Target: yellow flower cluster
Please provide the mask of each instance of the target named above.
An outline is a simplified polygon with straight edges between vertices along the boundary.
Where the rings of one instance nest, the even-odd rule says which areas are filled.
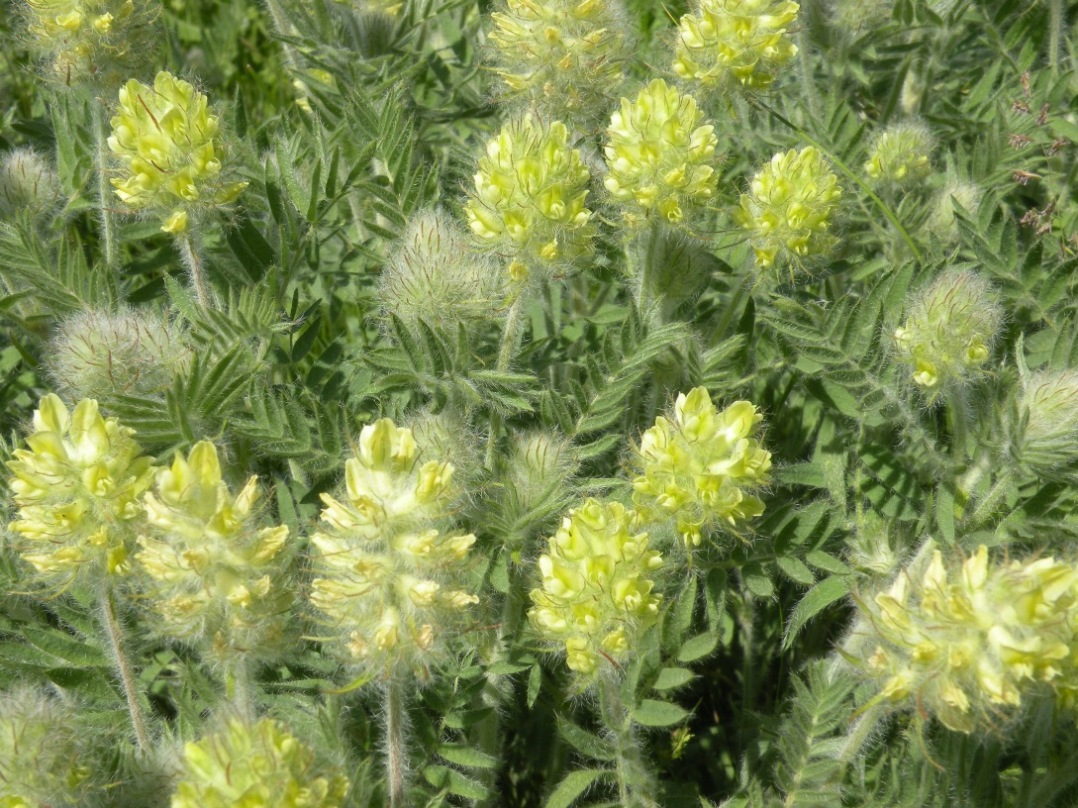
[[[59,397],[51,393],[43,398],[34,414],[34,432],[25,440],[29,448],[16,450],[9,466],[13,476],[9,484],[20,518],[9,526],[20,538],[19,549],[25,559],[43,576],[65,584],[81,576],[93,581],[106,573],[126,572],[129,568],[128,553],[134,539],[133,524],[143,513],[140,497],[152,482],[154,470],[150,459],[141,455],[132,430],[121,426],[115,418],[103,419],[94,399],[84,399],[70,413]]]
[[[950,729],[966,733],[990,727],[993,714],[1021,705],[1023,693],[1044,682],[1069,703],[1078,690],[1073,654],[1078,634],[1078,568],[1049,557],[1032,561],[990,562],[987,549],[983,545],[956,569],[947,567],[938,549],[898,576],[889,590],[859,605],[866,616],[867,671],[883,685],[878,699],[894,704],[913,705],[935,716]]]
[[[980,371],[991,356],[992,347],[1002,326],[1003,316],[992,287],[982,276],[970,271],[951,271],[942,275],[922,290],[909,307],[905,324],[893,333],[898,352],[913,365],[912,379],[919,386],[934,393],[946,386],[966,383]]]
[[[686,543],[699,546],[704,528],[723,522],[733,525],[739,520],[759,515],[764,511],[763,502],[751,492],[767,481],[772,458],[755,436],[761,417],[754,405],[746,401],[738,401],[721,411],[717,410],[705,388],[699,387],[677,397],[672,420],[659,416],[653,426],[644,433],[635,460],[639,475],[634,480],[634,503],[644,521],[661,521],[673,516]]]
[[[597,114],[603,114],[611,88],[616,88],[622,77],[621,63],[624,47],[616,5],[610,0],[506,0],[503,10],[490,15],[495,26],[488,38],[496,50],[494,71],[508,88],[508,95],[528,99],[543,113],[555,118],[566,116],[590,118]]]
[[[313,535],[314,561],[319,577],[314,581],[310,600],[344,634],[346,650],[353,663],[379,673],[402,666],[424,675],[448,627],[479,599],[463,588],[474,536],[445,530],[455,495],[451,486],[454,468],[450,462],[433,460],[423,463],[411,430],[397,427],[389,418],[363,428],[355,456],[347,461],[344,501],[324,493],[322,520],[327,527]]]
[[[252,808],[272,805],[281,808],[341,808],[349,787],[347,779],[340,775],[320,775],[313,765],[314,754],[279,724],[269,719],[263,719],[252,726],[233,720],[221,731],[185,745],[183,757],[183,772],[171,802],[171,808]]]
[[[526,263],[548,263],[574,259],[591,251],[595,227],[590,221],[592,213],[585,205],[590,174],[578,150],[569,146],[569,131],[560,121],[546,126],[530,114],[505,125],[494,139],[489,141],[474,178],[475,186],[465,208],[470,228],[477,237],[491,246],[504,250]]]
[[[926,127],[913,123],[900,123],[884,130],[876,139],[868,161],[864,164],[864,170],[872,179],[885,184],[906,185],[927,177],[931,172],[931,153],[933,149],[933,140]]]
[[[715,169],[717,140],[713,125],[704,123],[704,116],[691,95],[681,93],[660,79],[655,79],[640,91],[634,102],[623,98],[619,109],[612,114],[604,150],[608,172],[604,186],[624,208],[623,215],[628,223],[640,223],[654,212],[668,222],[680,222],[686,216],[686,208],[705,204],[715,193],[717,182]]]
[[[530,593],[533,607],[529,612],[530,622],[543,638],[556,644],[566,652],[568,667],[586,680],[595,676],[605,661],[616,663],[627,655],[642,631],[656,622],[661,596],[652,592],[654,583],[649,576],[662,566],[661,554],[648,548],[648,534],[632,530],[633,514],[618,503],[606,503],[590,499],[566,516],[562,525],[549,541],[548,552],[539,557],[541,586]]]
[[[224,182],[222,178],[221,148],[218,142],[219,118],[209,111],[207,98],[190,84],[163,70],[158,73],[152,87],[132,79],[119,91],[120,113],[111,119],[112,133],[107,143],[123,165],[122,175],[111,180],[121,201],[132,210],[152,209],[166,216],[161,229],[172,234],[187,231],[190,216],[199,209],[233,201],[246,186],[245,182]]]
[[[842,193],[836,177],[820,152],[813,147],[776,153],[767,165],[753,177],[749,192],[741,195],[739,208],[734,211],[734,218],[741,227],[748,231],[757,262],[762,267],[770,267],[782,254],[800,257],[822,253],[829,249],[833,241],[828,232],[833,211]]]
[[[709,86],[735,81],[747,87],[765,88],[775,80],[779,71],[798,51],[787,35],[787,28],[797,19],[799,4],[786,0],[698,0],[696,12],[682,16],[680,21],[673,70],[679,77]]]
[[[138,68],[145,54],[141,49],[153,14],[153,5],[148,3],[135,4],[132,0],[26,0],[29,32],[39,50],[48,54],[51,60],[50,71],[57,80],[69,86],[114,87]]]
[[[238,652],[255,655],[282,636],[292,598],[283,581],[287,526],[257,528],[254,508],[259,496],[257,478],[252,476],[238,495],[233,497],[224,481],[215,445],[204,441],[195,445],[187,458],[178,453],[171,467],[157,472],[156,492],[145,495],[146,514],[151,530],[139,539],[138,562],[149,578],[148,594],[167,634],[186,641],[204,642],[222,658]]]

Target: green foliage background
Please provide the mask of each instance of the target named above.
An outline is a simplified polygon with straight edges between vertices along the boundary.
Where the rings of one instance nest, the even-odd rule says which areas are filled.
[[[679,392],[704,384],[718,401],[750,400],[761,408],[776,469],[765,512],[740,538],[716,534],[693,566],[668,577],[661,626],[647,635],[620,687],[662,805],[799,806],[1078,806],[1075,717],[1035,706],[993,735],[969,738],[904,713],[857,739],[859,710],[873,693],[849,668],[833,664],[856,596],[879,588],[929,535],[944,547],[1000,546],[1010,553],[1074,557],[1078,490],[1071,480],[1041,480],[1017,469],[1002,424],[1014,402],[1019,367],[1069,369],[1078,363],[1075,173],[1078,113],[1072,32],[1078,5],[1049,2],[900,0],[856,29],[837,27],[828,5],[806,0],[798,40],[803,56],[770,93],[715,99],[709,107],[723,154],[721,195],[700,227],[655,245],[660,313],[640,311],[629,291],[616,224],[604,227],[597,257],[570,277],[545,284],[526,309],[524,343],[507,370],[497,369],[498,333],[413,332],[381,311],[375,288],[385,258],[413,212],[438,204],[458,214],[483,142],[501,124],[481,46],[490,6],[470,0],[414,0],[393,17],[321,0],[273,0],[293,30],[283,36],[256,0],[166,0],[161,17],[165,34],[147,61],[197,81],[224,117],[247,191],[230,215],[206,231],[206,265],[223,304],[207,311],[193,302],[172,243],[151,220],[121,218],[122,271],[105,269],[95,216],[89,102],[39,79],[11,0],[0,5],[0,152],[26,144],[55,157],[63,186],[63,212],[45,229],[24,216],[0,222],[0,450],[9,455],[51,382],[42,365],[55,326],[85,306],[131,305],[169,311],[185,325],[199,359],[160,396],[117,395],[100,401],[162,462],[204,438],[225,446],[235,481],[255,472],[273,488],[272,509],[294,536],[306,536],[319,515],[319,493],[334,490],[359,427],[383,415],[403,420],[420,411],[460,413],[481,444],[489,423],[506,432],[540,425],[564,433],[584,460],[571,491],[557,490],[525,513],[506,492],[504,462],[496,460],[475,487],[462,520],[480,536],[490,611],[477,619],[455,662],[410,700],[414,805],[614,805],[611,770],[619,730],[604,726],[592,700],[573,696],[562,660],[546,657],[524,626],[500,626],[501,605],[532,588],[540,542],[581,495],[625,495],[630,447]],[[27,596],[27,570],[13,553],[0,555],[0,689],[28,680],[60,689],[102,735],[102,805],[166,805],[140,789],[149,778],[126,743],[106,731],[122,721],[123,701],[89,601],[76,592],[44,601]],[[998,288],[1008,318],[987,379],[969,395],[969,441],[959,442],[942,409],[923,406],[889,340],[912,291],[946,267],[978,269]],[[844,196],[836,252],[809,274],[761,276],[728,213],[757,167],[777,150],[816,143],[837,166]],[[351,778],[353,806],[384,804],[377,697],[363,690],[339,696],[342,674],[316,641],[306,639],[258,676],[259,708],[282,720]],[[126,616],[149,709],[166,744],[196,739],[223,700],[219,685],[194,652],[140,636],[138,606]],[[903,116],[918,113],[938,139],[934,173],[923,190],[872,194],[861,171],[874,130]],[[665,68],[673,24],[684,8],[634,0],[626,5],[640,45],[628,70],[636,83]],[[950,174],[986,189],[978,209],[957,212],[958,240],[945,243],[926,226],[931,198]],[[1063,38],[1052,48],[1052,6],[1062,6]],[[970,491],[961,482],[976,462],[989,470]],[[892,559],[883,571],[866,563],[874,555]]]

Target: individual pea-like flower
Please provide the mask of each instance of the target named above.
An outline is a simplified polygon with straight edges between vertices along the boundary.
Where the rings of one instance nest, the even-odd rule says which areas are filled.
[[[0,806],[35,808],[75,808],[85,804],[92,772],[73,709],[65,709],[59,701],[31,688],[21,688],[0,695]]]
[[[61,194],[60,181],[54,168],[41,156],[31,149],[15,149],[4,154],[0,160],[0,218],[13,216],[21,212],[27,212],[33,217],[43,216],[56,206]]]
[[[741,195],[739,208],[734,211],[734,217],[738,224],[747,231],[760,267],[770,267],[781,255],[797,259],[826,252],[835,242],[829,231],[833,212],[842,193],[836,178],[824,156],[814,147],[776,153],[767,165],[753,177],[749,192]]]
[[[698,0],[695,13],[684,15],[680,20],[673,71],[682,79],[698,81],[707,87],[735,82],[750,88],[766,88],[776,79],[781,68],[797,54],[797,48],[787,35],[788,27],[797,19],[799,4],[787,0]]]
[[[1018,460],[1037,475],[1051,478],[1056,472],[1071,464],[1078,455],[1078,371],[1068,369],[1060,371],[1037,371],[1024,378],[1018,401],[1018,420],[1014,443]]]
[[[87,397],[100,399],[123,394],[152,395],[161,393],[172,386],[175,374],[186,372],[193,358],[193,352],[185,343],[184,334],[176,323],[143,311],[127,308],[112,311],[104,309],[87,308],[62,323],[50,343],[51,349],[45,363],[60,392],[73,398]]]
[[[15,450],[9,468],[13,475],[9,484],[20,517],[9,526],[18,536],[19,553],[44,577],[64,585],[79,577],[88,582],[98,582],[107,574],[126,573],[129,569],[128,553],[134,542],[137,520],[144,515],[140,497],[152,482],[154,470],[150,458],[142,456],[132,429],[124,427],[114,418],[102,418],[95,399],[82,399],[71,413],[55,393],[43,397],[33,419],[34,431],[26,440],[28,448]]]
[[[635,504],[642,520],[657,522],[673,516],[679,532],[688,544],[700,545],[703,529],[724,523],[734,526],[741,520],[761,515],[765,504],[752,492],[767,481],[772,458],[756,437],[757,427],[762,418],[754,405],[746,401],[737,401],[721,411],[716,408],[705,388],[699,387],[677,397],[672,420],[660,416],[644,434],[634,462],[639,474],[633,481]]]
[[[625,47],[620,10],[614,0],[505,0],[501,10],[490,15],[494,25],[489,37],[493,50],[494,71],[504,84],[506,97],[527,99],[542,113],[557,118],[590,120],[604,113],[613,92],[621,82]]]
[[[651,577],[662,565],[661,553],[648,549],[648,534],[634,530],[632,513],[619,503],[589,499],[564,518],[562,525],[549,540],[547,553],[541,554],[538,564],[542,585],[529,593],[533,606],[529,613],[530,622],[540,636],[565,652],[568,666],[586,683],[598,674],[603,663],[623,661],[631,652],[641,633],[656,622],[662,595],[653,592],[654,582]]]
[[[444,646],[450,627],[459,622],[468,608],[479,601],[468,589],[467,574],[475,535],[451,531],[449,515],[457,495],[452,484],[454,466],[446,460],[423,461],[412,432],[385,418],[363,428],[355,455],[346,462],[344,497],[339,499],[324,493],[323,528],[312,536],[316,573],[310,599],[338,631],[349,661],[376,674],[387,674],[402,668],[424,677]]]
[[[595,227],[590,221],[592,213],[585,205],[590,174],[578,150],[570,146],[568,129],[560,121],[545,125],[529,114],[505,125],[487,145],[474,178],[475,188],[470,194],[465,210],[471,230],[481,241],[494,248],[505,251],[526,264],[550,265],[575,259],[591,252]]]
[[[991,356],[993,346],[1003,325],[1003,314],[992,286],[981,276],[971,271],[948,271],[922,289],[907,309],[905,323],[893,333],[898,353],[912,365],[912,381],[934,397],[944,388],[968,384],[980,374]]]
[[[948,728],[964,733],[991,728],[993,718],[1021,705],[1024,694],[1038,687],[1051,686],[1065,702],[1076,683],[1072,658],[1078,624],[1078,568],[1050,557],[1004,563],[991,562],[984,545],[959,565],[946,565],[941,552],[930,548],[896,578],[888,590],[858,604],[865,619],[855,638],[867,661],[859,664],[880,683],[879,701],[898,706],[911,706],[935,716]]]
[[[139,69],[145,60],[145,49],[158,8],[156,3],[128,0],[26,0],[25,15],[32,44],[49,59],[49,75],[65,86],[82,86],[97,89],[114,88]]]
[[[507,296],[507,278],[490,255],[477,250],[467,242],[467,234],[442,210],[430,210],[418,213],[411,218],[398,245],[387,257],[378,288],[378,297],[386,314],[394,314],[413,329],[418,329],[420,321],[455,334],[460,325],[470,326],[499,318]]]
[[[255,507],[260,494],[256,477],[252,476],[237,495],[233,495],[224,481],[215,445],[203,440],[194,446],[187,457],[177,453],[171,467],[158,470],[155,491],[144,496],[149,531],[138,539],[139,549],[136,559],[148,579],[146,588],[149,599],[161,622],[162,632],[184,641],[204,644],[215,655],[224,659],[239,652],[254,657],[273,653],[286,633],[288,610],[293,598],[284,578],[287,557],[287,526],[258,527]]]
[[[157,73],[152,87],[133,79],[119,90],[119,113],[111,119],[112,133],[107,143],[122,165],[121,175],[111,180],[118,198],[132,211],[151,210],[165,217],[161,230],[171,233],[183,233],[188,229],[191,217],[208,208],[229,203],[238,197],[248,183],[224,181],[221,160],[223,153],[219,135],[220,119],[209,110],[207,97],[190,84],[165,71]]]
[[[608,173],[604,183],[608,192],[623,208],[623,215],[630,224],[639,223],[654,215],[673,223],[681,222],[692,208],[705,205],[715,193],[717,185],[716,162],[717,136],[693,97],[669,86],[662,79],[655,79],[641,90],[634,101],[623,98],[619,109],[612,114],[604,152]]]
[[[909,185],[927,177],[932,172],[931,155],[934,147],[933,138],[924,126],[916,123],[904,122],[889,127],[882,131],[875,140],[868,160],[863,167],[869,177],[882,184],[897,185]]]
[[[223,729],[184,746],[182,774],[171,801],[171,808],[254,808],[262,806],[276,806],[280,808],[341,808],[349,788],[348,780],[342,775],[322,771],[315,764],[313,752],[278,723],[269,719],[263,719],[252,725],[234,719]]]

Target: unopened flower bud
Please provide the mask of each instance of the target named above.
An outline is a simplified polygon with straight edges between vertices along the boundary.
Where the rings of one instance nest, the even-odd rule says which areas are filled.
[[[781,257],[796,260],[830,250],[834,240],[829,231],[833,212],[842,193],[836,177],[822,154],[813,147],[776,153],[767,165],[753,177],[749,192],[740,196],[740,207],[734,211],[734,218],[741,227],[748,231],[757,262],[762,267],[769,267]]]
[[[980,187],[972,183],[955,180],[951,180],[944,187],[931,204],[931,211],[927,224],[928,229],[936,238],[948,243],[957,241],[959,236],[955,213],[955,203],[970,214],[975,214],[980,204],[983,192]]]
[[[569,146],[569,130],[560,121],[545,125],[530,114],[505,125],[494,139],[488,142],[475,175],[475,190],[470,192],[466,213],[471,230],[482,242],[515,256],[532,266],[554,266],[590,253],[596,228],[590,221],[592,213],[585,205],[590,174],[578,150]]]
[[[415,331],[421,321],[454,335],[460,325],[471,327],[480,322],[500,318],[507,295],[507,279],[504,271],[490,255],[476,251],[468,242],[465,232],[442,210],[426,210],[412,216],[397,247],[389,254],[379,282],[378,295],[384,311],[396,315]]]
[[[662,79],[655,79],[640,91],[635,100],[623,98],[619,109],[612,114],[604,150],[608,173],[604,183],[612,198],[621,205],[626,221],[634,225],[654,216],[671,223],[681,223],[694,208],[705,205],[714,195],[717,187],[716,156],[717,136],[693,97],[669,86]]]
[[[1024,379],[1018,405],[1020,423],[1024,428],[1016,441],[1020,461],[1039,475],[1050,477],[1056,470],[1073,462],[1078,455],[1078,372],[1072,370],[1036,372]]]
[[[55,170],[46,160],[31,149],[16,149],[4,154],[0,162],[0,218],[8,218],[25,211],[33,217],[43,216],[55,206],[60,196],[60,182]]]
[[[59,702],[33,689],[21,689],[0,695],[0,806],[75,808],[83,803],[88,791],[91,772],[87,752],[82,743],[83,732],[76,726],[74,713],[64,709]]]
[[[269,719],[263,719],[252,726],[237,720],[231,722],[222,730],[185,745],[183,757],[183,772],[171,802],[172,808],[234,808],[238,806],[274,805],[310,808],[341,808],[350,785],[345,777],[321,770],[315,764],[314,753],[293,736],[281,725]]]
[[[504,83],[506,97],[527,100],[541,113],[556,119],[590,121],[604,114],[622,79],[622,62],[626,55],[623,15],[617,0],[505,0],[502,9],[491,14],[494,27],[489,36],[493,51],[494,71]]]
[[[111,180],[117,196],[131,211],[152,210],[163,218],[162,231],[180,234],[188,229],[191,217],[205,210],[229,203],[237,198],[248,183],[225,181],[228,171],[223,168],[219,118],[209,110],[207,98],[190,84],[164,71],[158,73],[152,87],[133,79],[119,90],[119,114],[111,119],[112,133],[107,143],[123,166],[122,175]]]
[[[700,545],[703,530],[724,523],[734,526],[740,521],[763,513],[764,503],[753,493],[770,478],[771,457],[756,437],[757,425],[762,419],[755,406],[746,401],[736,402],[720,412],[712,402],[706,388],[700,387],[677,397],[672,420],[660,416],[644,434],[634,463],[640,474],[633,480],[634,502],[642,520],[657,522],[674,517],[678,530],[689,545]]]
[[[880,133],[876,139],[864,168],[869,177],[883,185],[911,185],[931,174],[931,155],[934,145],[932,136],[923,125],[908,122],[891,126]]]
[[[52,341],[46,364],[60,391],[72,398],[106,398],[119,395],[155,395],[172,387],[174,375],[185,373],[193,356],[182,331],[174,322],[138,310],[123,308],[114,313],[99,309],[86,309],[62,323]]]
[[[695,12],[682,16],[679,26],[673,70],[682,79],[697,81],[706,86],[736,83],[753,88],[766,88],[773,82],[781,69],[798,51],[786,32],[797,17],[800,5],[789,0],[697,0]]]
[[[991,285],[982,276],[970,271],[951,271],[945,273],[927,286],[916,296],[907,310],[905,323],[893,333],[898,353],[912,365],[912,380],[933,397],[950,385],[965,385],[978,376],[990,358],[993,347],[1003,323],[1003,314]]]
[[[508,483],[520,509],[526,511],[543,500],[557,496],[568,487],[579,466],[579,460],[571,442],[563,436],[548,431],[537,430],[514,435],[510,451],[508,470]]]

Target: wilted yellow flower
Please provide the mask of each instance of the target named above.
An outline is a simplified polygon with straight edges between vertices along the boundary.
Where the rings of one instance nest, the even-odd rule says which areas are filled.
[[[475,177],[475,190],[471,192],[465,209],[471,231],[484,242],[533,263],[546,264],[574,259],[590,252],[596,228],[590,222],[592,213],[585,205],[590,174],[578,150],[570,146],[568,129],[560,121],[545,126],[530,114],[504,126],[495,138],[489,141]]]
[[[348,779],[340,775],[321,772],[314,765],[314,754],[281,725],[269,719],[263,719],[252,726],[233,719],[223,730],[184,745],[183,772],[171,801],[171,808],[231,808],[273,806],[284,808],[341,808],[349,787]]]
[[[674,516],[679,531],[688,544],[700,545],[702,529],[723,522],[735,525],[737,521],[759,515],[764,511],[764,503],[751,492],[767,481],[772,458],[755,437],[761,416],[750,402],[738,401],[721,411],[717,410],[705,388],[699,387],[677,397],[672,421],[660,416],[653,427],[644,432],[634,463],[641,473],[633,480],[635,504],[643,520],[658,521]]]
[[[401,666],[423,675],[436,655],[433,644],[444,641],[445,628],[458,620],[465,609],[479,601],[466,583],[470,550],[477,537],[449,530],[449,516],[456,494],[451,485],[454,468],[448,461],[420,461],[420,451],[410,430],[397,427],[389,418],[363,428],[355,456],[346,463],[346,485],[344,501],[323,493],[325,528],[312,535],[318,576],[312,584],[311,603],[332,620],[353,663],[380,673]]]
[[[111,120],[113,134],[107,142],[124,167],[122,175],[111,180],[118,197],[132,210],[152,209],[165,217],[162,230],[178,234],[188,229],[190,216],[198,210],[231,202],[247,187],[245,182],[225,182],[222,177],[222,151],[218,137],[220,119],[209,111],[207,98],[190,84],[163,70],[157,74],[152,88],[132,79],[119,91],[120,113]]]
[[[283,580],[288,532],[287,526],[257,528],[254,507],[259,497],[257,478],[252,476],[239,494],[233,497],[224,481],[215,445],[204,440],[195,445],[186,459],[178,453],[171,467],[157,472],[156,493],[147,493],[145,502],[150,531],[139,538],[138,562],[149,578],[147,592],[167,634],[183,640],[208,643],[211,650],[223,656],[240,652],[253,655],[270,652],[284,633],[292,597]]]
[[[938,550],[927,553],[909,569],[900,574],[888,590],[859,605],[866,616],[864,644],[873,650],[865,668],[881,685],[881,699],[896,704],[907,704],[932,714],[951,729],[966,733],[991,727],[993,715],[1021,704],[1023,694],[1042,682],[1057,689],[1065,701],[1077,684],[1073,654],[1078,626],[1078,568],[1049,558],[1000,564],[991,562],[983,545],[959,566],[947,566]]]
[[[931,155],[933,148],[933,137],[923,125],[907,122],[894,125],[884,130],[876,139],[869,158],[864,167],[866,174],[873,179],[885,184],[906,185],[927,177],[932,172]]]
[[[829,234],[831,217],[841,193],[836,177],[820,152],[813,147],[776,153],[767,165],[753,177],[749,192],[741,195],[739,208],[734,211],[734,218],[741,227],[748,231],[758,264],[762,267],[771,266],[781,254],[798,258],[822,253],[829,249],[834,240]]]
[[[686,217],[686,208],[703,205],[714,195],[717,184],[715,169],[717,140],[713,125],[707,123],[692,96],[681,93],[660,79],[656,79],[640,91],[634,102],[623,97],[620,108],[614,112],[607,132],[608,142],[604,149],[608,174],[604,183],[613,198],[624,206],[624,216],[629,223],[637,223],[654,214],[669,222],[679,222]]]
[[[132,430],[121,426],[115,418],[103,419],[95,399],[83,399],[71,413],[55,394],[45,395],[34,415],[34,431],[27,439],[28,449],[17,449],[9,466],[13,476],[9,483],[20,518],[9,526],[20,538],[18,548],[25,559],[44,575],[64,584],[79,576],[90,579],[129,570],[128,552],[134,540],[135,520],[142,516],[141,495],[152,482],[153,470],[150,458],[141,456]]]
[[[568,667],[586,680],[596,675],[605,658],[617,662],[625,658],[641,632],[656,622],[661,596],[653,592],[654,582],[649,576],[662,566],[661,554],[648,548],[648,534],[632,530],[632,514],[619,503],[607,503],[589,499],[563,519],[562,525],[549,541],[548,552],[539,557],[541,587],[532,590],[529,620],[542,638],[565,648]]]
[[[1003,323],[1003,314],[991,285],[982,276],[970,271],[951,271],[943,274],[920,292],[907,309],[905,324],[893,333],[898,353],[911,363],[913,381],[934,396],[945,386],[966,384],[976,376],[991,357],[992,349]]]
[[[495,27],[488,37],[495,50],[495,72],[505,84],[508,96],[526,98],[542,112],[556,118],[566,115],[588,119],[605,114],[609,99],[622,79],[622,62],[625,50],[620,11],[613,0],[505,0],[503,10],[490,14]]]
[[[695,80],[707,86],[728,82],[737,82],[748,87],[761,88],[769,86],[777,76],[779,71],[798,51],[787,35],[787,28],[797,19],[799,4],[786,0],[698,0],[695,13],[684,15],[680,20],[673,71],[681,78]]]
[[[141,2],[137,5],[131,0],[26,0],[26,13],[29,32],[37,49],[47,54],[51,60],[50,72],[55,79],[69,86],[114,87],[138,69],[145,60],[145,46],[157,7],[155,3]]]

